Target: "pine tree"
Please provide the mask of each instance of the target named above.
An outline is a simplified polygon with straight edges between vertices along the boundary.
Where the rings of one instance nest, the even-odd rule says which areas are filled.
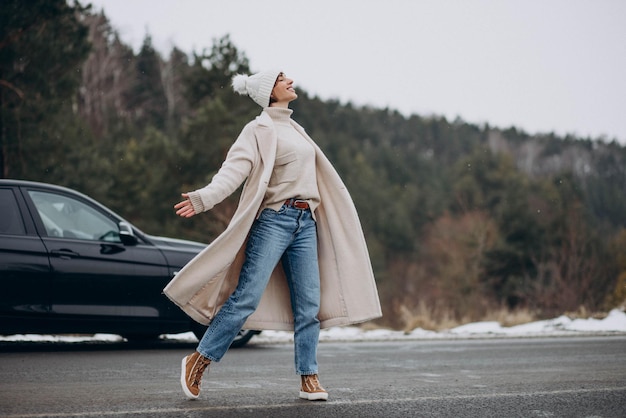
[[[43,170],[54,169],[51,165],[52,157],[57,153],[59,130],[50,122],[58,112],[75,112],[75,92],[81,80],[81,65],[89,51],[86,28],[81,19],[85,9],[78,3],[69,4],[66,0],[5,0],[0,3],[0,175],[4,177],[35,177]]]

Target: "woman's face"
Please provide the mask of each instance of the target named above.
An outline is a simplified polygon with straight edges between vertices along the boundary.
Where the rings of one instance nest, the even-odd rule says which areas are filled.
[[[275,83],[274,87],[272,91],[271,96],[275,102],[271,105],[278,106],[287,106],[290,102],[294,100],[298,97],[293,86],[293,80],[287,77],[282,73],[280,73]]]

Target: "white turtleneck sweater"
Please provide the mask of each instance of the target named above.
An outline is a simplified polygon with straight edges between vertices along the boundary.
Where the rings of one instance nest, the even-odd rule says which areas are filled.
[[[307,200],[313,213],[320,202],[320,198],[317,184],[315,158],[315,150],[307,141],[293,126],[290,119],[293,111],[287,108],[267,107],[265,111],[273,120],[277,135],[277,143],[276,158],[269,184],[261,209],[268,208],[278,210],[287,199],[293,198]]]

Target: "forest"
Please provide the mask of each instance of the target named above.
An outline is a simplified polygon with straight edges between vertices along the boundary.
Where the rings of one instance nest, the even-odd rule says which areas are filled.
[[[390,108],[361,107],[333,100],[322,100],[300,89],[293,116],[321,146],[347,185],[361,217],[385,315],[376,324],[397,329],[437,329],[452,324],[523,314],[534,320],[562,314],[601,314],[626,302],[626,147],[609,138],[560,137],[552,133],[529,134],[515,127],[502,128],[433,116],[403,115]],[[62,0],[5,0],[0,3],[0,177],[47,182],[74,188],[104,203],[147,233],[209,243],[225,228],[238,201],[237,192],[209,212],[191,219],[179,219],[172,209],[182,193],[209,184],[243,125],[261,112],[256,103],[233,93],[229,83],[234,74],[259,70],[245,56],[245,46],[234,45],[227,34],[198,51],[171,50],[168,57],[159,54],[147,33],[139,52],[124,43],[104,13],[94,13],[88,5]]]

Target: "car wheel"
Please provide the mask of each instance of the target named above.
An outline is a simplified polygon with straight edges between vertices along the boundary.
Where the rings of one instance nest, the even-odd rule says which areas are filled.
[[[249,330],[240,330],[230,346],[232,348],[237,348],[242,347],[248,343],[253,336],[259,333],[259,331]],[[196,323],[192,324],[192,330],[197,339],[201,340],[207,328],[206,326]]]

